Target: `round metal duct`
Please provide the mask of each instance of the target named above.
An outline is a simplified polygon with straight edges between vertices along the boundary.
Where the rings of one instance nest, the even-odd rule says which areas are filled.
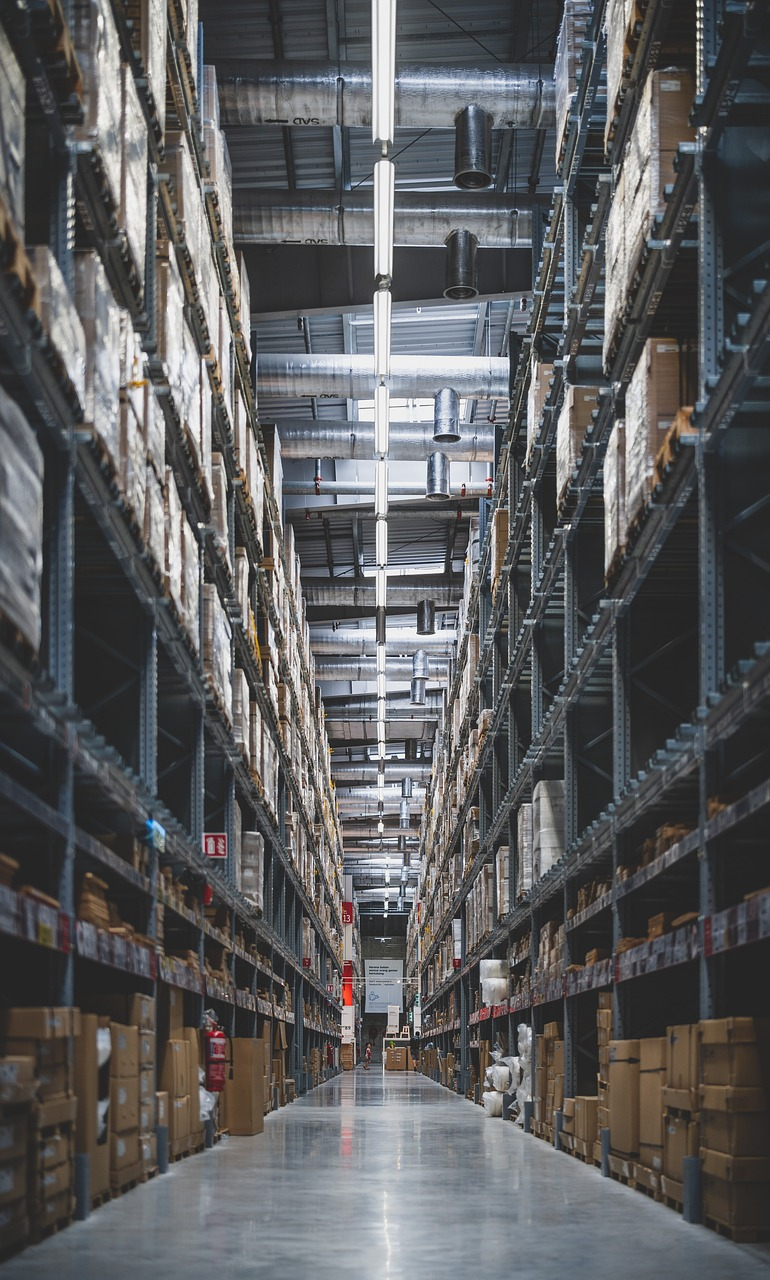
[[[435,631],[435,601],[428,599],[424,599],[418,602],[417,609],[417,622],[416,629],[418,635],[432,635]]]
[[[434,399],[434,423],[433,440],[438,443],[454,443],[460,440],[461,436],[459,421],[459,397],[456,391],[451,388],[442,388],[436,395]]]
[[[407,739],[405,743],[405,761],[413,761],[417,759],[417,742],[414,740]]]
[[[448,456],[437,452],[429,454],[427,462],[426,498],[435,501],[447,500],[450,495],[449,473],[450,469]]]
[[[454,300],[461,300],[476,297],[478,293],[476,256],[478,244],[477,237],[465,229],[458,229],[450,233],[446,241],[447,253],[444,296]]]
[[[402,781],[402,797],[406,799],[411,798],[413,793],[413,782],[412,778],[404,778]]]
[[[476,190],[489,186],[492,180],[492,118],[484,108],[471,103],[456,116],[455,159],[454,183],[458,188]]]
[[[421,706],[425,704],[426,688],[426,681],[422,678],[412,678],[411,685],[410,704],[414,706]]]
[[[412,664],[412,672],[413,678],[418,679],[427,680],[429,675],[428,660],[427,652],[423,649],[417,649],[413,655]]]
[[[410,825],[410,805],[408,799],[402,799],[400,806],[400,811],[399,824],[401,829],[408,829]]]

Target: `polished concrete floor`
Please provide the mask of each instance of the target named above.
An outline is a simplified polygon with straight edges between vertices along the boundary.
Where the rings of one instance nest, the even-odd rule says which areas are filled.
[[[563,1155],[420,1076],[359,1070],[340,1076],[268,1119],[263,1136],[226,1139],[213,1150],[176,1164],[168,1175],[153,1180],[0,1267],[1,1279],[122,1280],[147,1277],[180,1280],[239,1280],[262,1276],[280,1280],[329,1280],[345,1276],[387,1280],[452,1280],[456,1277],[556,1280],[673,1280],[737,1280],[770,1275],[767,1248],[733,1245],[704,1228],[687,1226],[680,1216]]]

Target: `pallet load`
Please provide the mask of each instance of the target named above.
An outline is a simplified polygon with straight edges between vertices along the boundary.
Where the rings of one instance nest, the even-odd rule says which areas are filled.
[[[565,0],[563,16],[558,38],[554,71],[556,118],[556,162],[558,166],[569,126],[570,115],[575,96],[581,62],[583,40],[591,14],[591,4],[586,0]]]
[[[770,1020],[744,1017],[701,1021],[699,1028],[701,1084],[699,1089],[700,1117],[700,1153],[703,1175],[703,1213],[705,1221],[737,1240],[755,1240],[767,1233],[770,1196]]]
[[[663,1176],[660,1187],[665,1197],[681,1208],[684,1200],[684,1158],[698,1155],[700,1128],[698,1089],[699,1076],[698,1053],[698,1023],[667,1027],[666,1080],[662,1091],[664,1136],[663,1141]]]
[[[557,507],[561,506],[573,473],[579,461],[587,431],[592,425],[592,416],[597,407],[599,390],[598,386],[584,386],[566,385],[557,424],[556,441],[556,479]]]
[[[110,1180],[113,1193],[119,1192],[141,1180],[143,1171],[139,1143],[139,1091],[140,1085],[139,1032],[138,1027],[111,1022],[110,1093],[111,1134],[110,1155]]]
[[[166,1043],[164,1052],[160,1079],[161,1091],[168,1095],[168,1126],[169,1154],[173,1160],[188,1154],[190,1145],[190,1091],[189,1046],[180,1027]]]
[[[643,512],[653,488],[656,458],[672,426],[681,405],[691,403],[696,370],[696,355],[691,343],[651,338],[646,344],[626,392],[625,445],[625,516],[628,529]]]
[[[533,789],[532,820],[533,842],[533,879],[535,883],[553,866],[558,862],[564,851],[564,780],[559,780],[539,781]]]
[[[609,1097],[611,1169],[624,1177],[630,1178],[632,1174],[628,1165],[639,1156],[639,1100],[640,1078],[640,1040],[611,1040],[609,1046]]]
[[[530,365],[530,380],[528,392],[526,426],[527,424],[527,450],[526,459],[528,465],[531,461],[543,411],[544,404],[549,392],[554,368],[553,364],[540,361],[533,355]]]
[[[41,603],[40,599],[43,537],[43,456],[33,431],[17,404],[0,387],[0,543],[4,550],[0,562],[0,620],[6,629],[20,636],[29,648],[37,652],[41,635]]]
[[[603,471],[604,519],[604,565],[605,581],[609,583],[619,562],[625,551],[627,535],[625,496],[625,422],[617,421],[613,425],[608,442]]]

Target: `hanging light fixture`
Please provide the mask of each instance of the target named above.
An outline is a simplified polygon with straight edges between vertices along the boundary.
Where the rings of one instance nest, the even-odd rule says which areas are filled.
[[[373,98],[372,121],[372,143],[392,144],[394,136],[395,90],[396,0],[372,0],[372,92]]]
[[[383,158],[374,165],[374,268],[375,280],[379,288],[381,282],[390,282],[393,270],[394,210],[395,167],[392,161]]]

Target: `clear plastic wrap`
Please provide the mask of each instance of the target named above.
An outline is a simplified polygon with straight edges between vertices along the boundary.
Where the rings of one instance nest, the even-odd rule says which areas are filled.
[[[199,262],[208,236],[205,225],[205,214],[200,186],[186,136],[183,132],[169,131],[166,136],[166,160],[172,179],[172,198],[176,207],[177,220],[182,224],[185,242],[195,265]]]
[[[222,130],[212,125],[204,125],[204,141],[206,153],[210,168],[210,181],[216,192],[225,240],[232,256],[233,252],[232,202],[232,167],[226,137]]]
[[[43,326],[58,354],[82,405],[86,400],[85,385],[86,345],[83,327],[71,294],[65,282],[58,264],[47,246],[30,246],[27,250],[40,292],[41,316]]]
[[[262,721],[260,708],[258,702],[252,702],[250,708],[250,764],[252,772],[261,778],[262,762]]]
[[[84,93],[83,97],[84,119],[75,132],[78,140],[96,147],[100,153],[105,173],[117,208],[120,197],[121,173],[121,54],[118,34],[109,0],[75,0],[71,31],[76,53],[83,77]]]
[[[148,153],[147,130],[132,71],[127,63],[121,66],[122,88],[121,113],[121,168],[119,222],[124,231],[141,280],[144,280],[145,259],[147,236],[147,171]]]
[[[248,753],[250,748],[250,730],[249,725],[250,703],[250,691],[248,681],[244,672],[236,667],[233,678],[233,732],[236,743]]]
[[[182,599],[184,624],[188,635],[192,641],[195,651],[199,652],[200,642],[200,550],[197,538],[184,512],[181,519],[182,575]]]
[[[636,0],[608,0],[605,17],[605,27],[607,46],[607,127],[605,136],[607,136],[615,115],[623,79],[623,71],[628,55],[628,38],[631,19],[636,17]]]
[[[182,329],[182,363],[180,379],[176,388],[177,402],[180,418],[187,436],[188,446],[197,468],[200,469],[201,405],[200,394],[201,362],[194,339],[186,322]]]
[[[510,852],[508,846],[502,846],[496,852],[496,891],[498,920],[507,914],[510,908],[509,885]]]
[[[117,466],[119,453],[119,406],[121,379],[121,312],[114,298],[100,258],[94,251],[75,254],[75,300],[85,337],[85,379],[84,420],[94,425]]]
[[[145,498],[144,533],[145,545],[159,567],[164,567],[165,549],[165,521],[163,488],[153,468],[148,462],[147,466]]]
[[[266,452],[269,473],[280,520],[282,525],[283,472],[280,439],[277,429],[273,426],[263,425],[262,431]]]
[[[178,386],[182,371],[184,331],[184,291],[173,246],[167,246],[157,261],[157,333],[158,355],[165,365],[170,386],[173,390]]]
[[[211,125],[220,128],[220,109],[216,70],[215,66],[208,64],[203,64],[200,91],[201,119],[204,126]]]
[[[251,286],[244,253],[240,252],[238,256],[238,268],[240,292],[239,301],[239,309],[242,332],[249,361],[251,357]]]
[[[618,555],[624,550],[626,540],[625,497],[625,424],[621,421],[614,423],[610,434],[603,467],[605,575],[609,573]]]
[[[530,379],[527,402],[527,462],[531,459],[534,444],[540,424],[544,404],[549,391],[553,374],[553,364],[542,362],[533,356],[530,365]]]
[[[564,780],[540,780],[533,789],[533,875],[535,882],[560,859],[564,850]]]
[[[24,240],[25,222],[24,171],[25,149],[25,79],[2,27],[0,27],[0,135],[3,144],[0,148],[0,193],[12,217],[20,238]]]
[[[616,181],[614,197],[611,203],[607,220],[605,235],[605,316],[603,346],[603,359],[606,368],[609,363],[615,335],[624,313],[628,297],[628,280],[627,220],[626,183],[625,172],[622,167]]]
[[[212,501],[212,520],[214,542],[217,549],[227,565],[230,566],[228,526],[227,519],[227,494],[228,490],[226,469],[223,456],[215,452],[212,456],[211,477]]]
[[[569,117],[576,88],[582,54],[582,45],[592,6],[589,0],[565,0],[561,27],[559,32],[554,70],[556,122],[556,158],[558,162],[569,122]]]
[[[646,344],[628,387],[626,397],[625,503],[627,523],[631,523],[645,506],[652,488],[655,458],[681,405],[691,403],[696,386],[696,358],[694,346],[668,339],[650,339]]]
[[[517,848],[516,871],[516,891],[517,899],[532,888],[533,880],[533,823],[532,804],[524,803],[520,807],[517,813]]]
[[[165,475],[164,494],[165,544],[164,566],[166,590],[181,616],[183,612],[182,599],[182,577],[181,518],[182,508],[172,468],[167,468]]]
[[[482,979],[481,983],[482,999],[484,1004],[488,1006],[499,1004],[508,998],[509,992],[509,982],[507,977],[495,977],[493,978]]]
[[[162,134],[165,127],[167,25],[167,10],[165,0],[140,0],[141,17],[140,22],[140,50],[149,85],[155,102]]]
[[[264,840],[260,832],[246,831],[242,835],[241,858],[241,891],[261,914],[263,910],[264,854]]]
[[[483,1103],[486,1114],[490,1117],[497,1118],[502,1116],[502,1112],[503,1094],[494,1090],[483,1091]]]
[[[232,721],[231,633],[230,625],[215,585],[205,584],[203,590],[204,613],[203,638],[203,659],[204,669],[211,679],[227,718]]]
[[[41,610],[40,589],[42,569],[43,505],[44,461],[35,434],[18,405],[0,388],[0,546],[4,550],[0,559],[0,611],[22,634],[27,642],[36,652],[39,647],[41,634]]]
[[[556,457],[557,501],[561,501],[580,457],[586,432],[592,421],[592,413],[597,407],[598,387],[566,385],[564,393],[564,397],[557,424],[556,443]]]
[[[144,436],[148,459],[153,466],[158,477],[163,477],[165,466],[165,453],[166,423],[164,414],[161,406],[158,402],[153,385],[147,381],[142,389],[144,402]]]
[[[689,121],[695,94],[695,84],[691,72],[674,68],[650,73],[645,80],[634,129],[631,134],[623,163],[625,174],[629,242],[627,248],[629,270],[634,270],[644,240],[651,230],[656,216],[665,210],[664,188],[675,180],[674,162],[678,144],[695,139],[695,130]]]
[[[249,627],[249,559],[245,548],[237,547],[235,551],[235,592],[240,611],[242,625],[247,634]]]
[[[132,509],[140,528],[144,527],[145,514],[146,466],[146,456],[143,433],[131,402],[122,401],[119,407],[120,439],[119,465],[118,469],[120,485],[129,505]]]

